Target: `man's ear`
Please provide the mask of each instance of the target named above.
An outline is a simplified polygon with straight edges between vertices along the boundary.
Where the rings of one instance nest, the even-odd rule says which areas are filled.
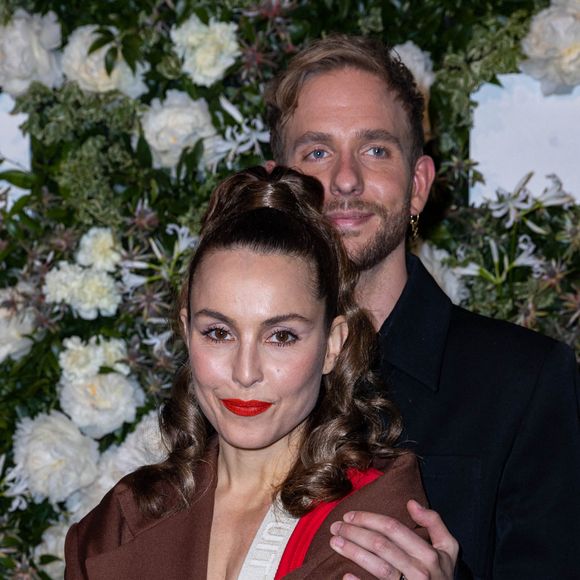
[[[348,327],[344,316],[338,316],[333,320],[327,341],[327,346],[323,369],[323,374],[329,374],[333,369],[337,359],[343,347],[348,335]]]
[[[276,166],[277,165],[275,161],[273,160],[266,160],[264,164],[265,169],[270,173]]]
[[[189,335],[188,314],[186,308],[182,308],[179,314],[183,335],[185,338],[188,348],[189,346]]]
[[[413,188],[411,196],[411,215],[419,215],[423,210],[427,202],[431,187],[435,177],[435,169],[433,159],[427,155],[423,155],[416,161],[412,178],[413,180]]]

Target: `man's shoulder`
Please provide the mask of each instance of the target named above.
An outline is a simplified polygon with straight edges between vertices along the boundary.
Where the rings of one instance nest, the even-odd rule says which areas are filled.
[[[449,332],[451,336],[456,335],[459,340],[478,341],[484,341],[490,346],[500,346],[509,345],[511,349],[529,350],[546,352],[552,350],[559,344],[565,348],[569,348],[552,338],[535,331],[510,322],[481,315],[470,311],[458,306],[453,305],[451,309]]]

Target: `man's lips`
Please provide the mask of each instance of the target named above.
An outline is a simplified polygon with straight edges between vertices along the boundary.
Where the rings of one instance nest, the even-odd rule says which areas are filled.
[[[374,212],[352,210],[350,211],[328,212],[326,216],[337,228],[352,228],[359,227],[374,216]]]
[[[256,400],[250,400],[246,401],[237,399],[222,399],[221,402],[229,411],[237,415],[244,416],[255,416],[268,410],[272,405],[272,403]]]

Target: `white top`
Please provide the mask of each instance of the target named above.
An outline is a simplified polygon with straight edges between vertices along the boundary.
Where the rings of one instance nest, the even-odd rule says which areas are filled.
[[[238,580],[273,580],[288,541],[299,519],[292,516],[286,512],[277,499],[270,507],[255,536],[241,569]]]

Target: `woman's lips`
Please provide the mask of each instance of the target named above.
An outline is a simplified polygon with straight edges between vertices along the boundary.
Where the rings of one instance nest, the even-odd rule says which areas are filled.
[[[250,400],[246,401],[237,399],[221,399],[223,405],[231,412],[237,415],[244,416],[256,416],[268,410],[272,405],[272,403],[256,400]]]

